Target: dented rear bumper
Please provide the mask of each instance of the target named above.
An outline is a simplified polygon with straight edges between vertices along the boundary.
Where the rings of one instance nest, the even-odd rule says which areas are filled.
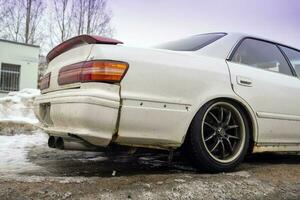
[[[40,121],[44,130],[51,136],[63,137],[67,137],[71,134],[77,136],[91,144],[104,147],[108,145],[111,141],[113,136],[117,131],[117,127],[120,103],[119,90],[119,86],[113,85],[101,84],[103,86],[92,89],[77,89],[63,90],[44,94],[36,98],[34,104],[34,110],[36,115]]]

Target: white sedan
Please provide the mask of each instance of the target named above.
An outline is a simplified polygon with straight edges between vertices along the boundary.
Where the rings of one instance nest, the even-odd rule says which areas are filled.
[[[43,128],[50,135],[48,143],[50,147],[69,150],[87,150],[94,151],[116,145],[164,149],[171,151],[181,147],[198,169],[215,172],[233,170],[243,159],[247,153],[300,151],[300,50],[276,42],[236,33],[210,33],[197,35],[180,40],[167,43],[152,49],[135,48],[124,46],[121,41],[94,36],[84,35],[73,38],[55,47],[47,56],[49,65],[40,85],[43,94],[35,100],[35,112],[41,123]]]

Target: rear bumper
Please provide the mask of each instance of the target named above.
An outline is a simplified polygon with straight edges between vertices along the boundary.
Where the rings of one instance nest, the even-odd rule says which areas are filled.
[[[36,115],[40,121],[44,130],[50,135],[60,137],[67,137],[71,134],[75,135],[88,142],[94,145],[106,147],[111,142],[112,136],[116,133],[120,102],[119,91],[119,86],[114,85],[110,86],[105,86],[100,89],[77,89],[65,90],[44,94],[36,98],[34,104],[34,110]]]

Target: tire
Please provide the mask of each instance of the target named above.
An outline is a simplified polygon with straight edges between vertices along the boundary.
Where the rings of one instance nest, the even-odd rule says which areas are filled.
[[[245,114],[238,104],[227,100],[213,100],[204,105],[196,114],[189,128],[185,142],[183,146],[186,155],[195,166],[200,170],[216,173],[217,172],[224,172],[233,171],[243,160],[247,152],[249,144],[249,134],[250,136],[249,126]]]

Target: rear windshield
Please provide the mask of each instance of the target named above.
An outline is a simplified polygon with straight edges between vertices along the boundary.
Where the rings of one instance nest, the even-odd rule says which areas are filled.
[[[176,51],[196,51],[212,43],[226,35],[226,33],[211,33],[207,34],[202,34],[193,36],[179,40],[169,42],[156,46],[156,48],[160,49],[164,49]]]

